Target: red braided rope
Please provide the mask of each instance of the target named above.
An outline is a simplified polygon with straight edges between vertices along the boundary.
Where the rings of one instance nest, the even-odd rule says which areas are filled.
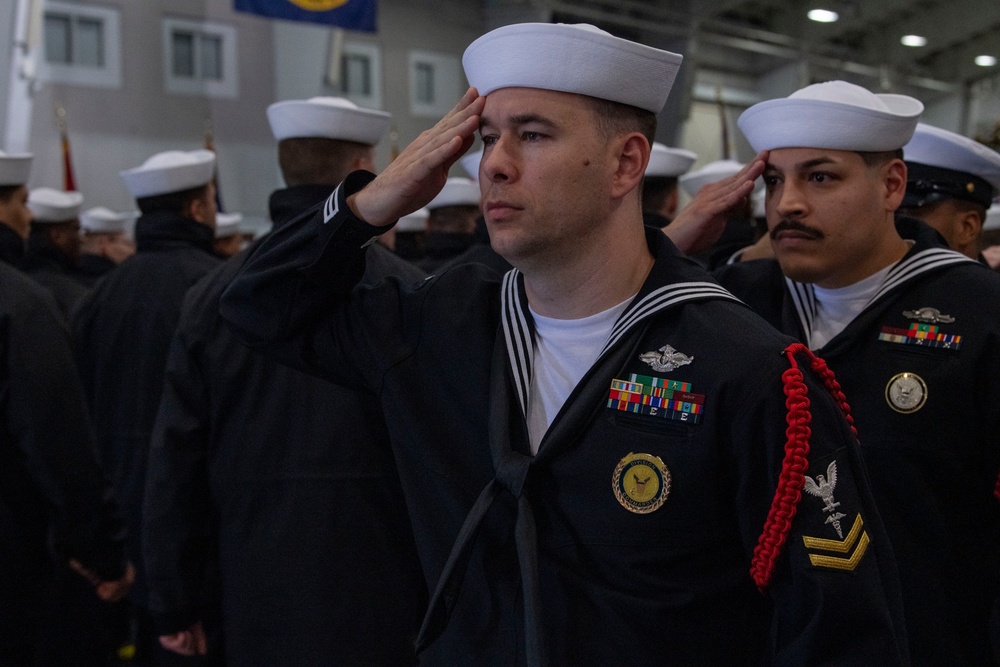
[[[778,485],[764,528],[756,546],[750,572],[760,591],[764,591],[770,582],[777,559],[785,543],[797,510],[808,462],[811,414],[809,410],[810,404],[802,374],[795,359],[795,353],[802,353],[809,359],[811,368],[820,378],[841,409],[856,440],[857,433],[848,403],[840,385],[832,371],[823,360],[801,343],[796,343],[782,351],[789,358],[790,368],[783,373],[782,378],[786,396],[787,420],[785,453]],[[994,492],[1000,500],[1000,475]]]
[[[850,407],[840,385],[833,372],[827,365],[824,359],[817,356],[810,350],[806,347],[802,345],[804,353],[810,358],[811,367],[822,379],[824,384],[835,400],[842,411],[856,440],[858,437]]]
[[[806,349],[804,345],[796,343],[782,351],[788,357],[791,367],[782,374],[783,390],[786,396],[786,436],[785,453],[775,495],[762,532],[755,547],[751,567],[751,574],[759,590],[763,592],[769,584],[778,558],[785,543],[801,497],[801,490],[804,485],[804,474],[808,465],[811,414],[807,388],[794,356],[796,352]]]

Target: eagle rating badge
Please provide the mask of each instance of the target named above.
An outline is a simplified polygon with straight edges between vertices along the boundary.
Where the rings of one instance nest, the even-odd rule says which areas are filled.
[[[614,494],[621,505],[631,512],[642,514],[653,512],[663,505],[670,491],[671,478],[667,467],[659,457],[648,454],[631,452],[620,460],[615,469],[612,482]]]
[[[885,392],[886,400],[892,409],[900,413],[907,414],[915,412],[923,406],[926,400],[928,392],[926,384],[922,378],[914,373],[904,372],[896,375],[888,381]]]

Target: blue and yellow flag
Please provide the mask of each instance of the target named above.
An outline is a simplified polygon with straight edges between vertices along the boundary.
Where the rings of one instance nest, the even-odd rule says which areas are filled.
[[[273,18],[326,24],[357,31],[376,32],[377,0],[235,0],[234,8],[239,11],[252,13]]]

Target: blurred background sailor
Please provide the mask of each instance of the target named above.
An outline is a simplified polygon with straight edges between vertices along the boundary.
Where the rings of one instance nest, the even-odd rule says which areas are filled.
[[[78,274],[81,280],[91,286],[101,277],[135,253],[134,230],[135,221],[139,216],[139,211],[116,212],[104,207],[94,207],[80,213],[81,240],[80,245],[80,258],[77,264]]]
[[[480,189],[478,184],[470,178],[460,177],[449,177],[441,191],[426,207],[429,213],[426,223],[427,232],[424,240],[423,255],[416,262],[421,269],[429,273],[433,272],[468,249],[475,241],[476,224],[480,216]]]
[[[217,213],[213,246],[215,253],[221,258],[226,259],[238,253],[245,245],[243,233],[243,215],[238,213]]]
[[[1000,154],[978,142],[958,134],[927,124],[919,123],[911,141],[904,148],[904,159],[907,166],[907,192],[897,213],[922,220],[940,233],[950,248],[975,259],[981,259],[982,244],[981,239],[989,208],[1000,191]]]
[[[165,361],[186,290],[221,261],[213,253],[214,229],[217,211],[214,182],[215,154],[208,150],[176,151],[157,152],[138,167],[121,172],[121,177],[142,213],[135,226],[137,253],[102,279],[77,307],[72,322],[79,368],[89,400],[100,453],[112,480],[129,529],[128,556],[138,566],[139,578],[133,592],[138,662],[152,660],[158,654],[170,658],[159,645],[149,613],[140,544],[143,496],[152,428],[162,390]]]
[[[646,226],[665,227],[675,215],[679,205],[678,178],[687,173],[698,158],[697,154],[691,151],[670,147],[655,141],[652,145],[649,161],[646,168],[642,189],[643,222]]]

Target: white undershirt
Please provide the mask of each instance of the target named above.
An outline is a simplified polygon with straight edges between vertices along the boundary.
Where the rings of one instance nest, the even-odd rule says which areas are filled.
[[[537,454],[540,443],[550,424],[577,384],[598,358],[616,321],[634,296],[611,308],[586,318],[568,320],[543,317],[531,310],[535,325],[535,343],[527,412],[527,423],[532,454]]]
[[[887,274],[894,265],[889,265],[882,270],[854,284],[841,288],[825,289],[815,285],[813,287],[817,303],[817,315],[813,322],[809,340],[810,348],[816,350],[821,348],[847,327],[850,322],[866,307],[883,282]]]

